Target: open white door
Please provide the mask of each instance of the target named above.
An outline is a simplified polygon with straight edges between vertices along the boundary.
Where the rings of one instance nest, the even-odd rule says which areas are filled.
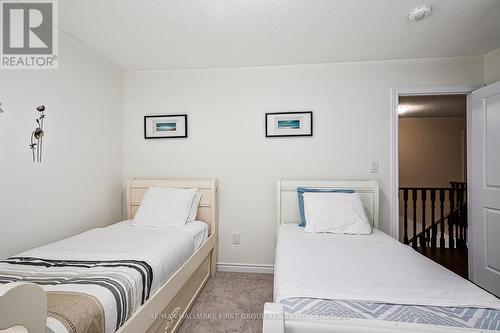
[[[469,120],[469,172],[468,176],[469,214],[468,225],[469,235],[469,274],[472,281],[495,295],[500,296],[500,82],[475,90],[469,97],[470,99],[468,114]]]

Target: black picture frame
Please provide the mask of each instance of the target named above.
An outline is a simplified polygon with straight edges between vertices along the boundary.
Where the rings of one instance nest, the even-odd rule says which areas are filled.
[[[186,114],[170,114],[166,115],[148,115],[144,116],[144,139],[148,140],[151,139],[168,139],[183,138],[187,138],[188,136],[188,115]],[[167,136],[169,135],[161,136],[148,136],[147,126],[148,120],[151,118],[184,118],[184,135],[177,135]]]
[[[266,113],[265,116],[265,137],[269,138],[284,137],[312,137],[313,135],[313,111],[299,111],[295,112],[276,112]],[[270,116],[281,115],[297,115],[299,114],[306,114],[310,115],[310,132],[305,134],[270,134],[268,131],[268,126],[269,118]]]

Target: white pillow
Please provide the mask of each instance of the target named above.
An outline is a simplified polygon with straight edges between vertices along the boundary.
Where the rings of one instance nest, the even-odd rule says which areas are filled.
[[[150,187],[145,194],[143,198],[140,206],[134,218],[133,225],[142,226],[155,226],[178,227],[183,226],[186,222],[189,215],[192,203],[197,189],[164,188],[158,187]]]
[[[196,192],[192,202],[189,215],[187,219],[187,222],[193,222],[196,220],[198,208],[201,200],[202,194],[203,193],[197,192]]]
[[[372,234],[372,228],[366,215],[360,195],[358,193],[318,192],[304,192],[304,207],[306,223],[305,232],[322,232],[348,234]]]

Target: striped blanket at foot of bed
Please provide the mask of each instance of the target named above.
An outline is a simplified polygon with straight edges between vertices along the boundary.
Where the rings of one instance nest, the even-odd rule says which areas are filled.
[[[115,331],[149,298],[153,276],[152,268],[145,261],[127,260],[87,261],[77,260],[56,260],[28,257],[12,257],[5,260],[0,261],[0,284],[15,282],[31,282],[39,285],[47,292],[48,306],[48,316],[57,320],[64,326],[69,333],[76,332],[86,332],[107,333]]]
[[[426,306],[389,304],[357,301],[345,301],[307,298],[288,298],[280,302],[284,307],[284,311],[287,316],[292,317],[327,319],[364,319],[436,325],[454,327],[472,328],[486,330],[500,330],[500,311],[491,309],[456,307]]]

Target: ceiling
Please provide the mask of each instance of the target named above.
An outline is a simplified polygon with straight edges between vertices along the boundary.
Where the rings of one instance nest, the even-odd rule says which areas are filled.
[[[253,66],[414,58],[481,55],[500,47],[500,0],[494,0],[174,0],[65,0],[59,2],[61,31],[77,39],[125,70],[145,70]],[[431,5],[434,11],[425,21],[411,23],[407,18],[409,10],[423,3]]]
[[[399,116],[402,118],[414,118],[437,117],[465,117],[466,113],[466,95],[435,95],[431,96],[401,96],[399,99]]]

